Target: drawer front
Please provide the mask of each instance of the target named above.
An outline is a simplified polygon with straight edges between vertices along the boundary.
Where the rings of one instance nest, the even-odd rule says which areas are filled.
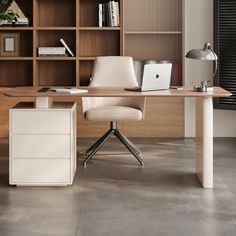
[[[11,133],[28,134],[63,134],[70,133],[70,126],[71,122],[70,117],[70,112],[68,111],[46,111],[48,110],[42,111],[44,110],[36,111],[38,110],[28,111],[24,110],[22,111],[16,110],[12,110],[11,115]]]
[[[70,182],[70,160],[58,159],[13,159],[11,163],[11,184],[24,183],[66,183]]]
[[[11,154],[12,158],[70,158],[70,143],[71,143],[70,139],[71,139],[70,135],[33,135],[29,134],[31,135],[12,135],[11,140]]]

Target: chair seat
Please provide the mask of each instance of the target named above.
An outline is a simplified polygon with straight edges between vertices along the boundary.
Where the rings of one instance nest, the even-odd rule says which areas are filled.
[[[141,110],[134,108],[123,106],[100,106],[102,107],[98,107],[87,110],[84,115],[86,119],[86,120],[91,121],[96,121],[94,122],[101,121],[140,121],[143,119],[143,115]]]

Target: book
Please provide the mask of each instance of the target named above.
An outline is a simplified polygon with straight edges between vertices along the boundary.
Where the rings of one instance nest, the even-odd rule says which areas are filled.
[[[51,91],[60,93],[73,94],[87,93],[89,91],[85,89],[69,88],[54,88],[52,89],[48,90]]]
[[[68,46],[62,38],[61,37],[60,41],[69,53],[73,58],[74,56],[74,55],[70,48]]]
[[[64,47],[39,47],[38,50],[38,55],[41,56],[69,56],[66,53],[66,48]]]
[[[117,25],[117,21],[116,6],[115,1],[111,1],[111,13],[112,27],[116,27]]]
[[[108,10],[109,24],[108,26],[113,27],[114,27],[113,15],[112,10],[112,1],[109,1],[108,6]]]
[[[105,3],[105,26],[109,27],[110,26],[111,26],[110,20],[110,16],[109,11],[110,13],[109,7],[109,3]]]
[[[55,54],[51,53],[52,54],[46,53],[41,53],[43,54],[38,54],[39,57],[66,57],[69,55],[67,54],[59,54],[53,53]]]
[[[105,4],[102,4],[102,25],[103,27],[106,26],[106,22],[105,11]]]
[[[38,49],[38,53],[41,54],[65,54],[66,52],[66,51],[65,47],[57,47],[59,48],[55,47],[39,47]]]
[[[41,52],[58,52],[65,53],[66,51],[65,47],[38,47],[38,51]]]
[[[10,22],[7,21],[3,22],[0,26],[1,27],[28,27],[29,25],[29,23],[27,23],[21,22],[23,23],[18,22],[8,23]]]
[[[119,2],[115,2],[115,6],[116,20],[116,26],[119,27],[120,25],[120,20],[119,7]]]
[[[98,13],[98,15],[99,27],[103,27],[103,18],[102,13],[103,15],[102,10],[103,12],[102,7],[103,9],[102,5],[104,4],[99,4]]]

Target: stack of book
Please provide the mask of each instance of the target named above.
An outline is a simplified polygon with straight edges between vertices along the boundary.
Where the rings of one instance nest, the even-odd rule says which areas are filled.
[[[98,14],[99,22],[99,27],[119,27],[120,25],[119,7],[119,3],[114,1],[110,1],[107,3],[99,4]]]
[[[12,1],[12,2],[8,8],[7,7],[6,13],[7,11],[14,12],[16,15],[17,13],[17,20],[16,22],[10,23],[8,21],[4,21],[1,25],[2,26],[13,26],[11,25],[18,27],[22,27],[29,26],[29,20],[24,14],[17,3],[15,2],[17,1]]]
[[[67,56],[65,47],[39,47],[38,50],[38,56]]]
[[[74,56],[74,55],[70,48],[68,46],[63,39],[60,39],[60,41],[63,45],[65,47],[39,47],[38,50],[38,56],[68,56],[67,51],[73,58]]]

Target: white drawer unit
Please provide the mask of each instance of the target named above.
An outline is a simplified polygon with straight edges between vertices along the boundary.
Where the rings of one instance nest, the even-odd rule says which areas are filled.
[[[76,104],[72,102],[54,103],[49,109],[41,109],[35,108],[34,103],[25,102],[18,104],[10,110],[10,131],[9,135],[10,139],[9,178],[9,183],[12,185],[25,186],[64,186],[72,184],[76,170]]]

